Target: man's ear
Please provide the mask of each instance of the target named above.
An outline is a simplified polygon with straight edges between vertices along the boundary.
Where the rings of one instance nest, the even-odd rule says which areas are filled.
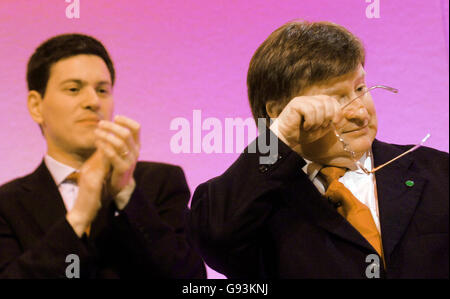
[[[42,109],[42,102],[43,100],[39,92],[35,91],[36,90],[32,90],[28,92],[27,104],[28,110],[32,118],[35,122],[41,126],[43,122]]]
[[[280,114],[282,110],[281,104],[279,101],[275,101],[271,100],[267,102],[266,101],[265,109],[266,107],[266,111],[270,118],[277,118],[279,114]]]

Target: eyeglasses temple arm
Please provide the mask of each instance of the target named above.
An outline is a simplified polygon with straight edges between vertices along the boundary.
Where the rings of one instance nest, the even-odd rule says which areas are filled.
[[[398,89],[387,86],[381,85],[375,85],[377,86],[373,86],[368,89],[363,93],[342,106],[341,105],[341,109],[342,109],[349,105],[354,101],[364,95],[368,92],[372,90],[377,88],[381,88],[389,91],[394,93],[398,93]]]
[[[402,154],[379,166],[371,170],[370,173],[373,173],[378,170],[389,164],[394,161],[415,150],[424,144],[424,143],[431,135],[429,132],[422,140],[421,142],[410,149]]]

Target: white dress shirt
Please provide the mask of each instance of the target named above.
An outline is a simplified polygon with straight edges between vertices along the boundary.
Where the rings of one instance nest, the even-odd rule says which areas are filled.
[[[69,175],[78,170],[57,161],[53,158],[47,154],[46,154],[44,158],[45,163],[58,188],[62,198],[67,212],[71,210],[77,198],[79,187],[74,181],[66,180]],[[125,187],[115,196],[116,202],[123,202],[128,203],[129,200],[136,186],[134,179],[132,179],[130,183]],[[119,210],[124,208],[126,204],[122,206],[118,206]],[[115,214],[117,217],[118,213],[116,210]]]
[[[369,208],[377,228],[381,234],[380,228],[376,187],[375,175],[372,173],[368,175],[358,168],[357,170],[348,170],[339,180],[358,200]],[[317,163],[308,160],[304,158],[307,164],[301,169],[305,172],[321,194],[325,194],[326,188],[326,182],[318,175],[320,170],[323,166]],[[371,170],[373,167],[372,154],[369,150],[360,160],[366,169]]]
[[[45,154],[44,161],[58,188],[65,205],[67,211],[71,210],[77,197],[78,193],[78,187],[76,183],[72,181],[67,181],[66,179],[69,175],[77,170],[71,167],[61,163],[57,161],[48,155]]]

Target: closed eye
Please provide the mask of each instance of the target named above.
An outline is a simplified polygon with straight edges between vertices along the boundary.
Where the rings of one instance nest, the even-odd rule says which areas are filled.
[[[358,92],[362,92],[366,91],[366,86],[364,85],[359,87],[355,90]]]
[[[111,93],[110,92],[109,89],[99,88],[101,89],[97,89],[97,92],[103,95],[107,95]]]
[[[68,88],[65,90],[72,94],[77,93],[81,90],[80,89],[75,87],[71,87],[73,88]]]

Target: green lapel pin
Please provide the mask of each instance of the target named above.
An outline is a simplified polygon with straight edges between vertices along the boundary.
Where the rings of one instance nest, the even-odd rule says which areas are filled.
[[[410,180],[408,180],[405,182],[406,186],[410,187],[414,186],[414,181]]]

